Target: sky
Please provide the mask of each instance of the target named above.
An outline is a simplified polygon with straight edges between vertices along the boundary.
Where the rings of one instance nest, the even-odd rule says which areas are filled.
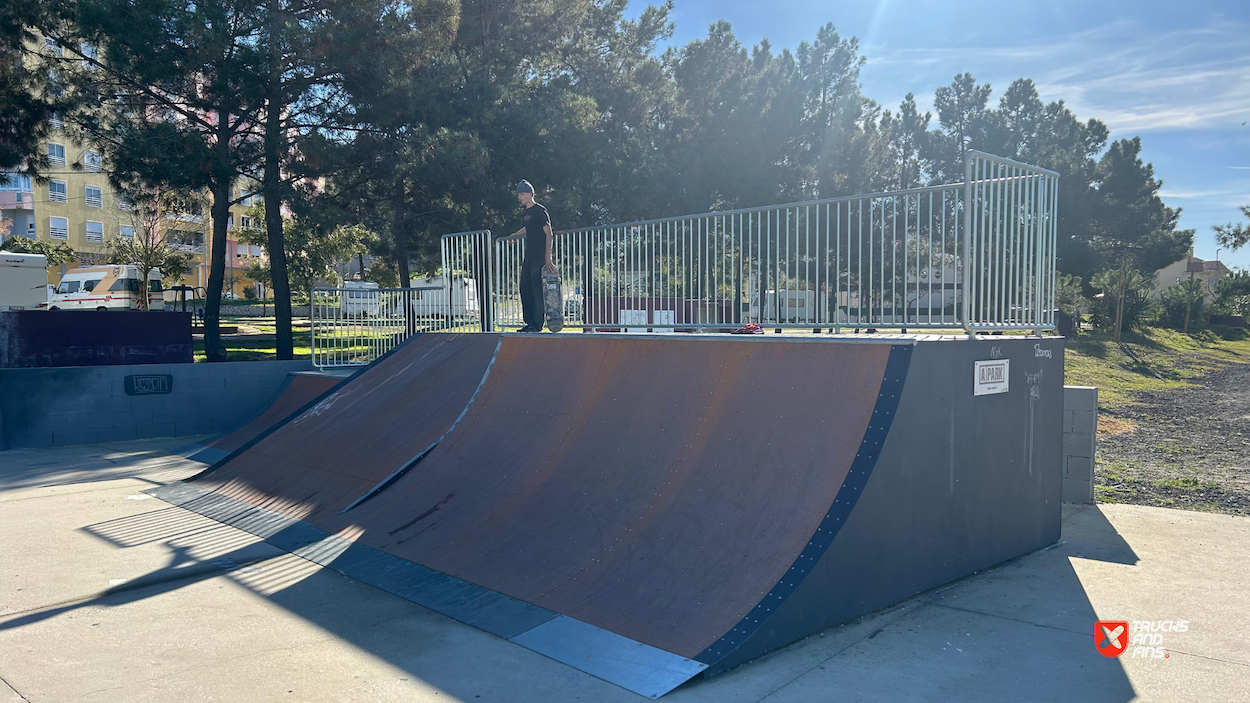
[[[862,0],[856,3],[807,0],[675,0],[674,34],[669,43],[679,45],[706,36],[708,24],[720,18],[730,22],[739,41],[750,48],[766,37],[775,52],[814,40],[818,27],[832,21],[842,37],[857,37],[867,64],[860,76],[865,95],[894,110],[908,91],[914,93],[922,111],[932,109],[933,91],[964,71],[993,86],[992,106],[1012,80],[1023,77],[1034,79],[1043,101],[1063,100],[1082,121],[1095,117],[1108,125],[1112,139],[1142,137],[1144,159],[1154,165],[1156,177],[1163,181],[1162,197],[1169,206],[1182,208],[1181,227],[1195,229],[1195,256],[1208,260],[1218,256],[1211,225],[1245,221],[1236,206],[1250,203],[1250,3],[1243,0],[1130,1],[1126,0],[1046,0],[1024,3],[1007,0]],[[1238,252],[1219,251],[1218,258],[1230,266],[1250,268],[1249,245]],[[630,0],[629,12],[634,15],[651,3]]]

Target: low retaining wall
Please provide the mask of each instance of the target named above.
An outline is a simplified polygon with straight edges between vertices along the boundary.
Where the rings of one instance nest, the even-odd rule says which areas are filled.
[[[0,449],[41,447],[225,432],[242,425],[263,409],[289,372],[312,370],[311,360],[46,368],[0,369]]]
[[[1094,504],[1094,474],[1097,422],[1097,387],[1064,386],[1063,464],[1063,488],[1062,501],[1069,503]]]
[[[191,315],[187,313],[164,314],[141,312],[80,310],[66,311],[31,311],[0,311],[0,368],[97,366],[112,365],[190,363],[193,358]]]

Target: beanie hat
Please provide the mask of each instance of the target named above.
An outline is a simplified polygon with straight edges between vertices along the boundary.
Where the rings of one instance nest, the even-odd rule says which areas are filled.
[[[535,192],[533,186],[528,181],[523,179],[517,186],[517,193],[529,193],[533,194]]]

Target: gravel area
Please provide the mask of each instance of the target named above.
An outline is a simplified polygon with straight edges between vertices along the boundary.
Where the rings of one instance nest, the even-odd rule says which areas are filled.
[[[1238,364],[1198,377],[1194,387],[1165,391],[1136,393],[1134,404],[1101,413],[1096,474],[1096,495],[1101,502],[1119,502],[1246,515],[1250,515],[1250,364]]]

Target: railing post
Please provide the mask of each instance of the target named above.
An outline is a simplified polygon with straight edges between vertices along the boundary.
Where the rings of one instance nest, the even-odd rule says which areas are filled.
[[[969,151],[965,151],[964,170],[964,200],[963,237],[964,249],[963,254],[962,299],[961,310],[963,328],[970,338],[976,337],[970,323],[971,304],[970,300],[972,271],[971,254],[971,236],[973,197],[972,180],[972,155]]]

